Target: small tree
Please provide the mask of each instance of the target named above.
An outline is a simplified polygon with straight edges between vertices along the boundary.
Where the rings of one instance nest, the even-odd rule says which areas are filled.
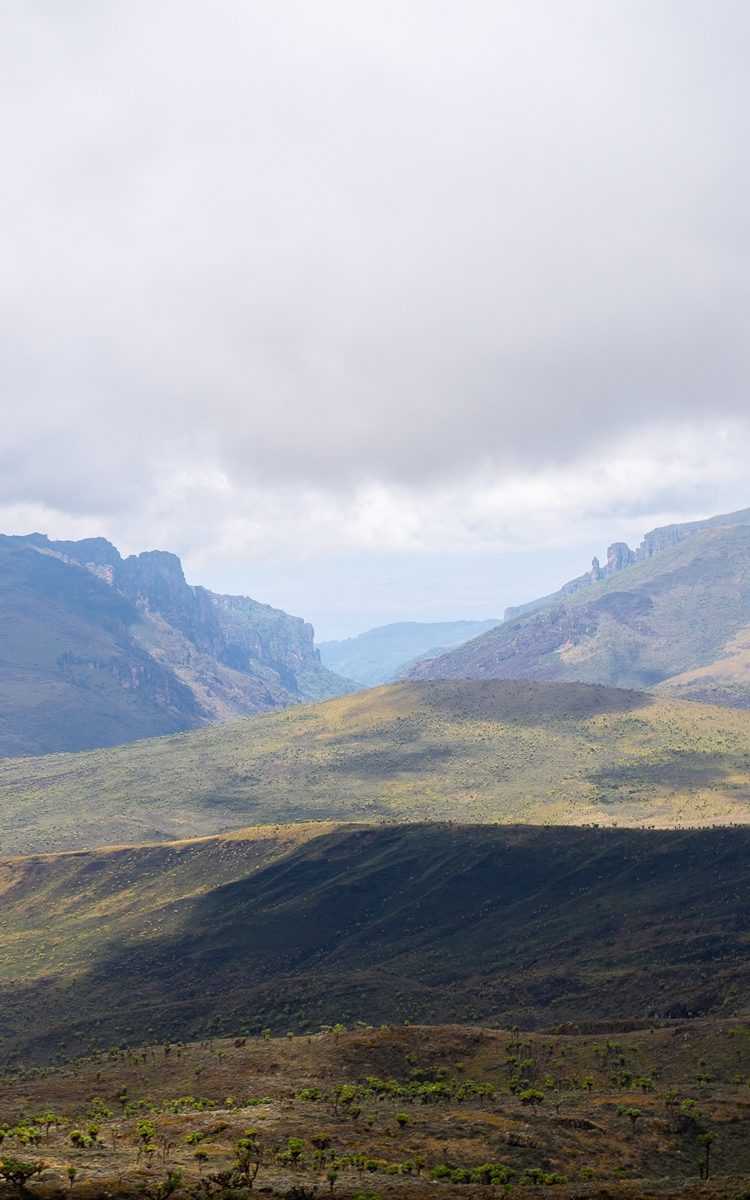
[[[631,1122],[633,1133],[635,1133],[636,1128],[636,1124],[641,1115],[641,1110],[637,1108],[629,1108],[625,1110],[625,1114]]]
[[[69,1185],[72,1190],[76,1176],[78,1172],[76,1167],[72,1165],[69,1165],[66,1172],[69,1180]]]
[[[26,1185],[33,1176],[41,1173],[44,1169],[44,1163],[23,1161],[15,1157],[5,1157],[0,1160],[0,1177],[15,1187],[21,1196],[26,1193]]]
[[[698,1144],[704,1147],[705,1153],[705,1162],[704,1166],[705,1174],[705,1179],[708,1180],[710,1176],[710,1150],[712,1145],[716,1140],[716,1133],[709,1131],[698,1136],[697,1140]]]

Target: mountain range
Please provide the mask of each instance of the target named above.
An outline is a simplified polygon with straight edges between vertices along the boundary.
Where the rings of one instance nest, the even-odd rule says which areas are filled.
[[[635,552],[622,542],[610,547],[605,568],[595,559],[591,570],[550,596],[506,612],[506,621],[484,634],[436,658],[414,665],[403,677],[410,680],[485,678],[573,680],[647,690],[674,697],[727,706],[750,707],[750,509],[722,517],[653,531]]]
[[[125,558],[104,538],[52,542],[43,534],[24,537],[0,537],[0,756],[37,755],[117,744],[228,721],[272,709],[347,693],[358,686],[325,669],[314,647],[312,625],[247,597],[219,595],[187,584],[178,556],[156,550]]]
[[[354,637],[336,641],[326,641],[317,644],[322,663],[331,670],[364,686],[372,687],[395,681],[417,661],[437,656],[449,649],[477,636],[500,623],[498,618],[482,621],[416,622],[400,622],[374,628]]]

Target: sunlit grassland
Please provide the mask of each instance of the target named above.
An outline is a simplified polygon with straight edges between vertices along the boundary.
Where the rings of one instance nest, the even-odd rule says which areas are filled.
[[[7,854],[201,836],[250,825],[322,820],[516,822],[540,824],[703,825],[750,821],[750,713],[576,683],[475,680],[399,684],[263,715],[227,725],[101,750],[0,763],[3,816],[0,847]]]

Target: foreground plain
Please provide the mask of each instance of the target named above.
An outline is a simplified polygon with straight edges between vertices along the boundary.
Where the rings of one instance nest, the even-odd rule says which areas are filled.
[[[578,1197],[745,1197],[750,1169],[750,1029],[745,1021],[716,1021],[526,1033],[466,1026],[369,1028],[289,1038],[243,1037],[187,1044],[149,1043],[129,1049],[120,1043],[54,1069],[20,1072],[0,1079],[0,1116],[10,1129],[2,1152],[41,1162],[45,1168],[33,1190],[83,1197],[145,1194],[163,1198],[167,1172],[181,1172],[179,1195],[247,1197],[237,1165],[243,1142],[250,1174],[258,1166],[254,1190],[304,1200],[317,1193],[345,1197],[487,1197],[495,1195]],[[701,1182],[708,1157],[710,1181]]]
[[[750,822],[750,712],[658,698],[642,693],[576,683],[470,680],[393,685],[210,728],[103,750],[0,763],[0,853],[17,854],[202,836],[250,825],[325,819],[392,822],[435,820],[571,825],[661,826],[729,824]]]

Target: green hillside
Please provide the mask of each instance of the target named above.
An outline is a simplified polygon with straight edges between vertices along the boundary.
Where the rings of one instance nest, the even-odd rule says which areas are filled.
[[[750,526],[745,524],[704,530],[542,608],[522,614],[454,650],[411,669],[408,679],[496,678],[566,679],[631,688],[654,688],[665,694],[717,704],[750,707]]]
[[[98,751],[0,762],[0,851],[23,853],[200,836],[254,824],[315,820],[521,822],[526,823],[652,825],[739,823],[750,821],[750,713],[674,701],[638,693],[580,684],[514,681],[450,681],[395,685],[263,715],[235,723]]]
[[[673,831],[441,825],[359,826],[243,831],[228,839],[14,860],[3,867],[3,919],[0,925],[0,1030],[6,1055],[48,1060],[96,1045],[269,1029],[282,1035],[336,1022],[472,1022],[532,1028],[573,1020],[654,1019],[750,1012],[750,829]]]

